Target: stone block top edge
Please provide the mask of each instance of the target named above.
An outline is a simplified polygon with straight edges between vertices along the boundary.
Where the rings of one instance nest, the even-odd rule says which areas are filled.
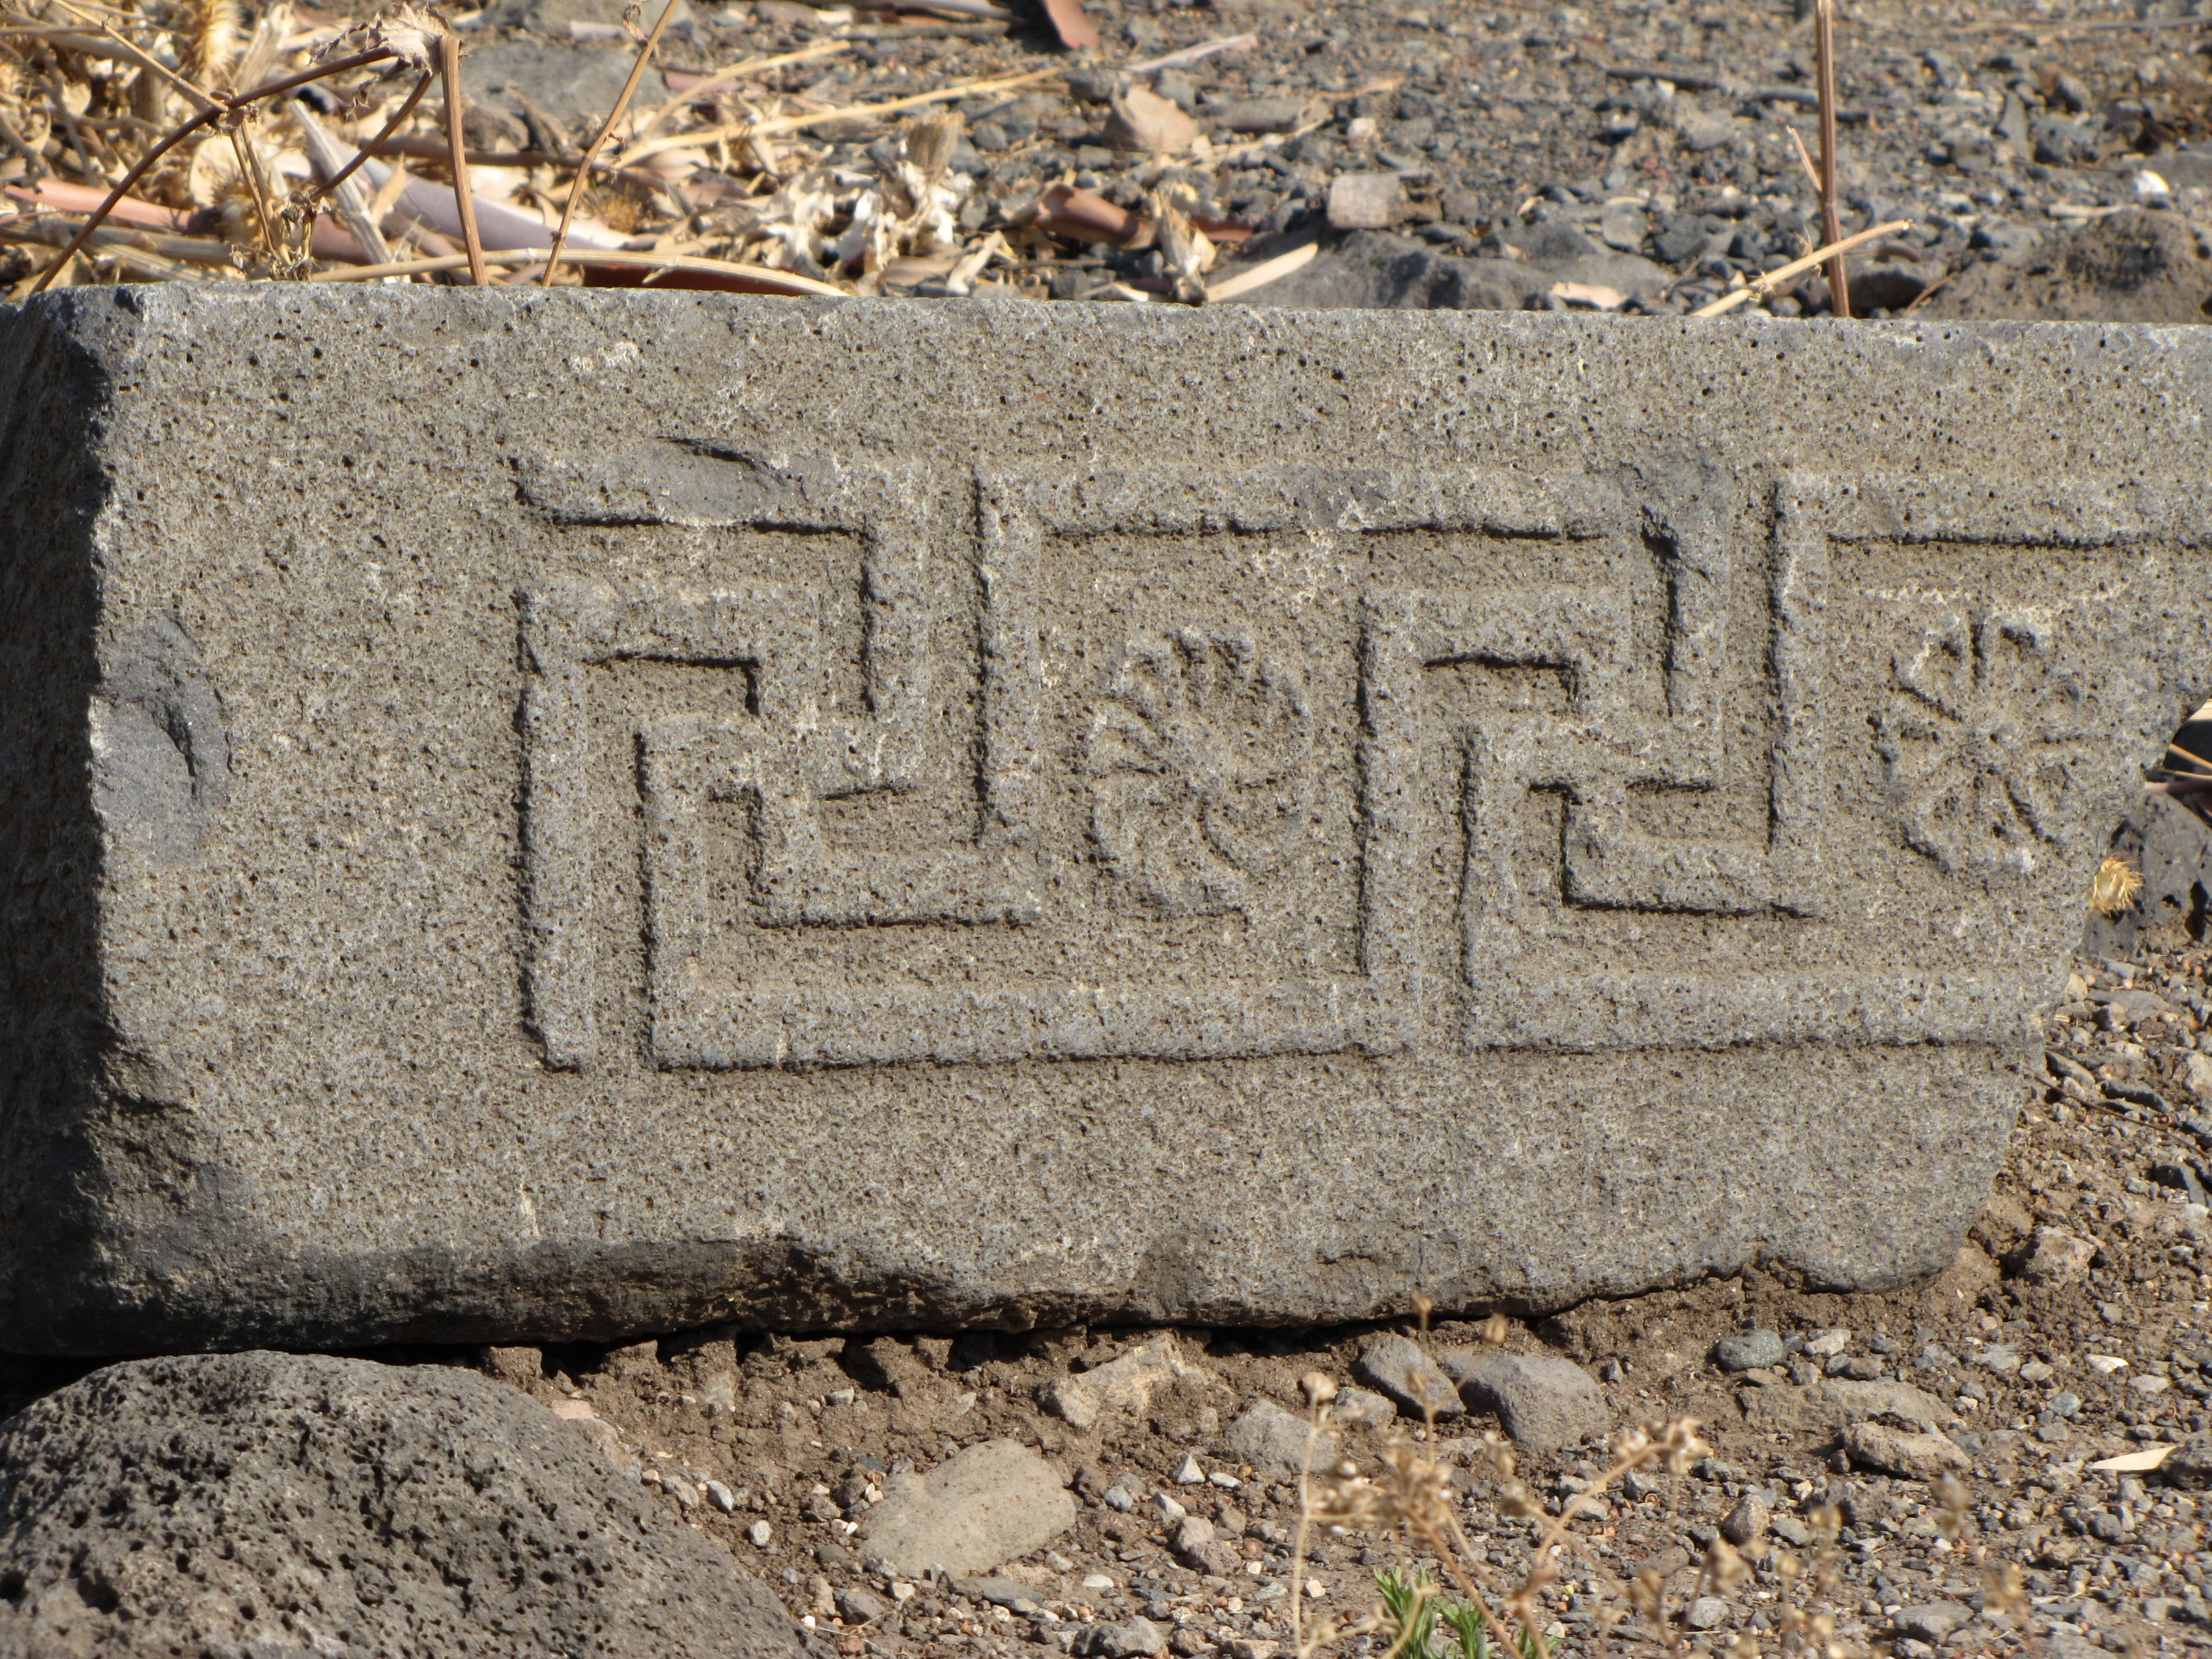
[[[1790,319],[1731,313],[1720,318],[1629,318],[1595,313],[1481,311],[1303,310],[1235,303],[1198,308],[1164,305],[1072,305],[1026,301],[750,295],[685,290],[501,288],[486,291],[419,285],[194,283],[118,285],[51,291],[0,309],[0,328],[16,318],[45,319],[67,334],[108,341],[115,330],[239,318],[279,309],[343,318],[402,312],[459,319],[490,307],[511,315],[541,313],[582,318],[678,315],[686,311],[787,321],[807,318],[896,325],[1035,331],[1039,325],[1070,335],[1172,331],[1205,337],[1225,331],[1307,331],[1326,335],[1469,333],[1629,343],[1766,337],[1791,343],[1866,347],[2004,341],[2082,348],[2107,341],[2140,343],[2212,352],[2212,333],[2196,325],[2112,322]]]

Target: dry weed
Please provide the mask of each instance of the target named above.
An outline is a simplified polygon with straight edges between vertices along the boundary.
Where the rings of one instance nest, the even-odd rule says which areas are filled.
[[[1527,1564],[1518,1574],[1504,1575],[1468,1534],[1454,1495],[1450,1469],[1405,1435],[1391,1437],[1371,1469],[1346,1460],[1318,1473],[1310,1467],[1337,1391],[1329,1377],[1316,1371],[1301,1381],[1310,1404],[1306,1462],[1299,1479],[1300,1522],[1292,1548],[1291,1611],[1295,1659],[1313,1659],[1334,1643],[1376,1632],[1389,1636],[1384,1659],[1437,1659],[1440,1633],[1451,1659],[1550,1659],[1547,1599],[1560,1583],[1568,1553],[1586,1547],[1571,1524],[1626,1474],[1652,1468],[1680,1475],[1709,1451],[1693,1418],[1630,1428],[1614,1437],[1608,1465],[1552,1515],[1521,1479],[1514,1449],[1493,1433],[1484,1439],[1498,1515],[1539,1523]],[[1844,1659],[1832,1603],[1842,1584],[1841,1516],[1826,1506],[1809,1516],[1814,1538],[1804,1556],[1778,1549],[1771,1559],[1776,1589],[1770,1651]],[[1699,1595],[1734,1595],[1752,1575],[1752,1565],[1728,1541],[1714,1541],[1688,1594],[1670,1607],[1665,1579],[1651,1570],[1625,1584],[1592,1568],[1603,1633],[1635,1619],[1671,1656],[1695,1653],[1682,1615]],[[1378,1573],[1375,1601],[1358,1620],[1306,1624],[1300,1599],[1314,1528],[1393,1540],[1407,1549],[1408,1564]],[[1962,1539],[1971,1523],[1966,1488],[1949,1477],[1938,1489],[1942,1536]],[[1990,1577],[1991,1604],[2013,1612],[2026,1606],[2016,1570]],[[1742,1633],[1730,1638],[1729,1659],[1759,1659],[1759,1641]],[[1425,1421],[1433,1443],[1433,1413]]]
[[[2106,917],[2118,916],[2131,906],[2144,886],[2144,879],[2139,872],[2120,857],[2108,856],[2103,860],[2092,879],[2090,896],[2090,907]]]

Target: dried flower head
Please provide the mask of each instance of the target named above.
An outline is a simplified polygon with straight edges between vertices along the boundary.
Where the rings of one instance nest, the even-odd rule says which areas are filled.
[[[1517,1465],[1515,1453],[1510,1445],[1492,1431],[1486,1431],[1484,1437],[1484,1445],[1487,1454],[1492,1477],[1500,1481],[1510,1481],[1515,1478]]]
[[[927,184],[933,184],[947,172],[966,123],[958,112],[936,112],[909,122],[903,135],[905,158]]]
[[[1449,1472],[1441,1465],[1419,1455],[1409,1442],[1397,1441],[1386,1449],[1378,1483],[1385,1493],[1389,1518],[1401,1530],[1413,1536],[1440,1541],[1451,1523]]]
[[[1731,1595],[1749,1577],[1751,1570],[1740,1553],[1724,1540],[1717,1540],[1709,1551],[1702,1574],[1704,1581],[1724,1595]]]
[[[1480,1328],[1481,1339],[1486,1344],[1493,1346],[1502,1345],[1506,1339],[1510,1329],[1508,1322],[1502,1314],[1493,1313],[1484,1321]]]
[[[1313,1484],[1305,1507],[1306,1518],[1315,1524],[1340,1528],[1349,1533],[1372,1533],[1387,1524],[1387,1499],[1382,1490],[1364,1478],[1354,1474],[1338,1474]]]
[[[2093,879],[2090,895],[2090,906],[2100,915],[2115,917],[2130,908],[2144,886],[2143,878],[2136,869],[2118,856],[2107,856],[2102,860]]]
[[[216,89],[225,84],[239,51],[240,14],[237,0],[191,0],[185,8],[179,46],[185,76],[200,87]]]
[[[1932,1492],[1940,1508],[1935,1522],[1939,1537],[1955,1543],[1966,1531],[1971,1500],[1967,1487],[1953,1474],[1946,1473],[1940,1479]]]
[[[1992,1571],[1987,1577],[1986,1607],[1990,1611],[2001,1615],[2017,1618],[2028,1611],[2030,1602],[2021,1570],[2016,1563],[2006,1562]]]
[[[1679,1475],[1686,1473],[1698,1459],[1709,1454],[1711,1448],[1698,1436],[1698,1419],[1683,1417],[1668,1425],[1662,1437],[1662,1450],[1660,1460],[1668,1473]]]
[[[424,73],[432,67],[441,38],[447,32],[447,26],[433,9],[416,6],[411,0],[402,0],[388,18],[380,18],[359,33],[371,49],[389,50],[400,65]]]
[[[1325,1373],[1316,1370],[1306,1373],[1300,1379],[1299,1386],[1310,1402],[1316,1406],[1324,1405],[1338,1397],[1338,1385]]]

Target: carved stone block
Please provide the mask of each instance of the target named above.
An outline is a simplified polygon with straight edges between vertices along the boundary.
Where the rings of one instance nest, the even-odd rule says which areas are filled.
[[[1978,1208],[2023,1091],[2033,1022],[2081,932],[2085,879],[2212,665],[2201,407],[2212,342],[2164,331],[750,301],[684,295],[165,289],[54,295],[0,319],[0,867],[9,908],[0,945],[0,1333],[33,1351],[606,1337],[714,1321],[861,1328],[1112,1320],[1339,1321],[1437,1304],[1547,1308],[1768,1261],[1825,1285],[1883,1287],[1942,1267]]]

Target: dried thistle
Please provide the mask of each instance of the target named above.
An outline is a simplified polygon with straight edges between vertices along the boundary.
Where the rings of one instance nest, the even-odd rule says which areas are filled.
[[[225,84],[239,50],[240,13],[237,0],[189,0],[185,8],[179,44],[185,73],[193,82],[204,88],[216,89]]]
[[[2016,1563],[2007,1562],[1990,1571],[1987,1577],[1986,1610],[2008,1617],[2018,1618],[2028,1612],[2030,1602],[2021,1570]]]
[[[1386,1495],[1373,1482],[1356,1474],[1340,1474],[1314,1484],[1305,1506],[1305,1518],[1316,1524],[1364,1534],[1379,1530],[1388,1523]]]
[[[1193,221],[1200,201],[1196,189],[1188,181],[1178,179],[1163,183],[1152,192],[1150,203],[1163,273],[1171,283],[1173,297],[1180,303],[1202,305],[1207,295],[1201,274],[1214,262],[1215,246]],[[1425,1332],[1433,1304],[1425,1296],[1415,1300]]]
[[[2107,917],[2116,916],[2130,908],[2144,886],[2143,878],[2136,869],[2118,856],[2107,856],[2102,860],[2091,883],[2090,908]]]
[[[440,52],[439,41],[447,31],[445,23],[430,9],[416,6],[411,0],[402,0],[390,17],[379,19],[351,34],[370,49],[388,50],[401,66],[422,73],[430,72]]]
[[[1698,1420],[1684,1417],[1668,1425],[1657,1458],[1668,1473],[1679,1475],[1686,1473],[1698,1459],[1709,1454],[1711,1448],[1698,1436]]]
[[[1939,1508],[1935,1523],[1939,1537],[1955,1544],[1967,1530],[1971,1499],[1966,1487],[1954,1474],[1945,1473],[1936,1485],[1933,1494],[1936,1498]]]
[[[959,113],[940,112],[920,118],[908,124],[904,135],[905,157],[925,183],[932,184],[946,174],[965,124]]]
[[[1701,1582],[1724,1595],[1732,1595],[1749,1577],[1751,1570],[1738,1551],[1724,1540],[1717,1540],[1709,1551],[1701,1574]]]

